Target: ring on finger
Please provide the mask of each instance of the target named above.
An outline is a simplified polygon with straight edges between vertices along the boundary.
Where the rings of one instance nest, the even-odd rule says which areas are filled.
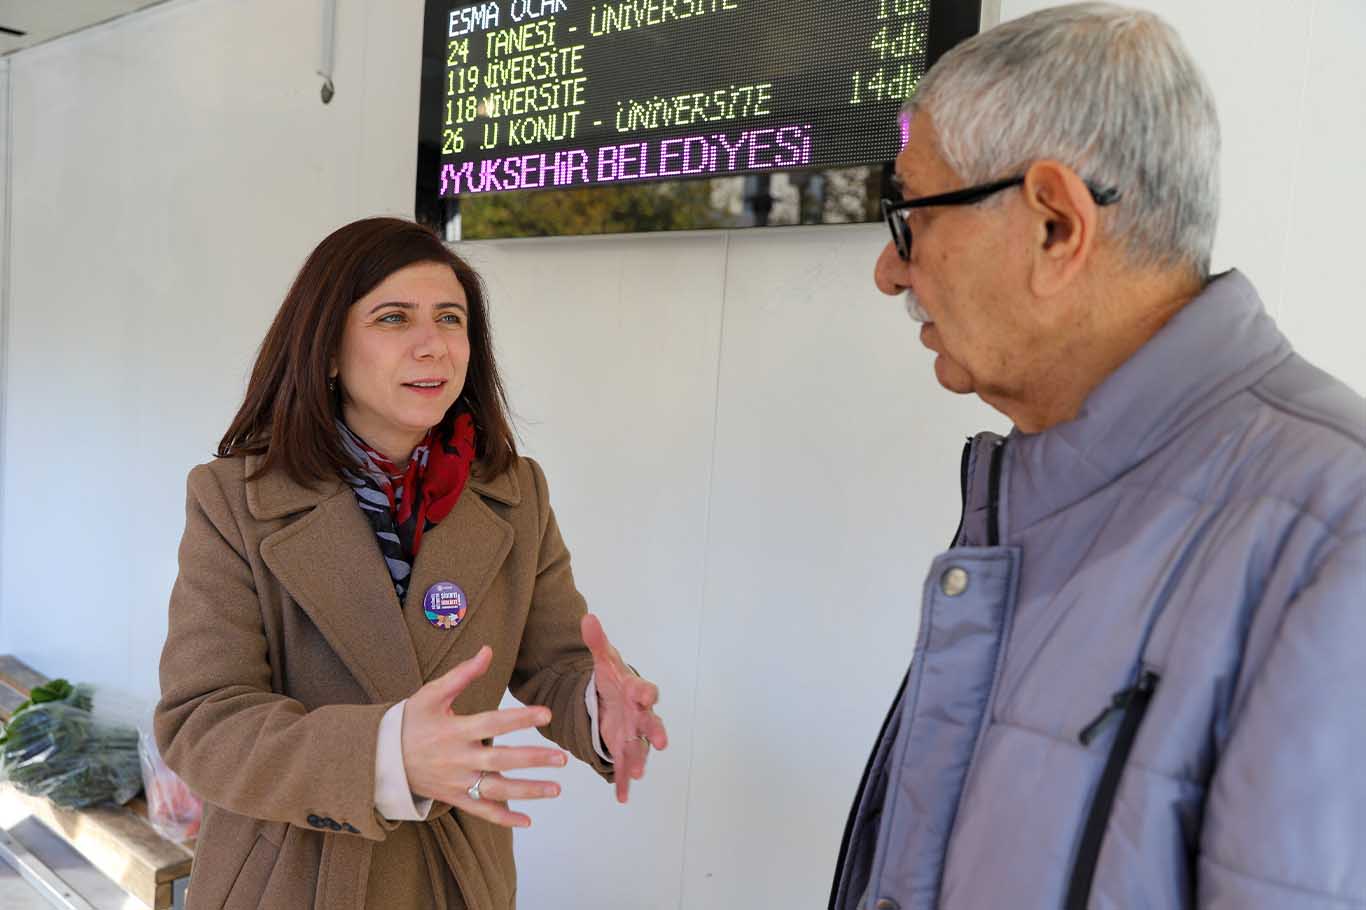
[[[478,801],[482,798],[480,790],[482,784],[488,772],[481,769],[474,784],[466,790],[467,794],[472,800]]]

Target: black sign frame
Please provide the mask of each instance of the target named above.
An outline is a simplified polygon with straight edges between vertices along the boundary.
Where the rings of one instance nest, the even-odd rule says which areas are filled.
[[[444,97],[444,83],[447,76],[447,27],[450,10],[462,4],[446,0],[425,0],[421,74],[418,105],[419,119],[414,206],[416,220],[445,233],[448,240],[458,240],[462,198],[477,204],[477,197],[441,197],[442,107],[435,99]],[[982,0],[930,0],[926,66],[932,66],[947,50],[981,30]],[[666,180],[700,182],[709,179],[745,180],[746,206],[757,202],[758,212],[745,222],[726,224],[684,224],[683,228],[757,226],[767,224],[765,195],[772,176],[782,173],[800,175],[802,168],[772,170],[758,176],[724,178],[713,175],[697,178],[677,177]],[[876,190],[869,190],[868,217],[849,219],[860,223],[875,219],[876,197],[889,191],[891,161],[866,161],[861,164],[877,168],[882,176]],[[609,194],[618,189],[619,184],[604,184],[575,190],[580,193]],[[514,194],[565,192],[552,189],[513,190]],[[576,230],[548,230],[540,233],[584,233]],[[458,225],[452,237],[451,224]]]

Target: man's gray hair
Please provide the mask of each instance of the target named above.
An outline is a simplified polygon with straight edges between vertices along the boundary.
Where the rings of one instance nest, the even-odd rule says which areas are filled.
[[[942,157],[969,184],[1010,176],[1038,159],[1058,159],[1096,187],[1120,190],[1120,201],[1106,212],[1103,230],[1118,240],[1136,267],[1186,266],[1207,278],[1219,206],[1219,125],[1211,91],[1175,31],[1155,15],[1106,3],[1090,2],[1047,9],[1003,23],[950,50],[923,79],[906,112],[926,111],[932,116]]]

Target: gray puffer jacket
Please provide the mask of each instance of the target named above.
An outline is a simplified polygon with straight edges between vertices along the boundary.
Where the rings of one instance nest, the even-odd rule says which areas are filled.
[[[874,751],[846,832],[831,906],[837,910],[993,910],[997,908],[1279,910],[1366,908],[1366,402],[1294,353],[1243,276],[1233,271],[1217,278],[1090,396],[1077,419],[1036,435],[978,436],[964,454],[964,520],[952,548],[934,560],[925,585],[921,626],[910,670]]]

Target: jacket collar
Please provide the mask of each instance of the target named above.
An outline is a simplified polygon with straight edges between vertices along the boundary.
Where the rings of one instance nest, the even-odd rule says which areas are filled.
[[[493,500],[508,506],[517,506],[521,504],[521,493],[515,470],[511,470],[491,479],[486,478],[478,465],[475,465],[468,483],[469,488],[484,498]]]
[[[314,508],[348,486],[335,477],[313,485],[300,484],[289,477],[285,472],[276,470],[246,484],[246,494],[248,507],[253,517],[259,520],[274,520]],[[521,494],[515,471],[508,471],[491,479],[484,476],[476,463],[466,488],[485,498],[510,506],[518,506],[521,501]],[[259,469],[262,457],[248,454],[244,463],[247,477]]]
[[[1289,343],[1277,329],[1250,282],[1237,270],[1215,277],[1198,296],[1178,312],[1154,337],[1091,393],[1076,419],[1034,435],[1012,430],[1006,450],[1005,481],[1002,497],[1002,518],[1006,535],[1014,534],[1110,484],[1153,454],[1206,412],[1254,384],[1292,353]]]

